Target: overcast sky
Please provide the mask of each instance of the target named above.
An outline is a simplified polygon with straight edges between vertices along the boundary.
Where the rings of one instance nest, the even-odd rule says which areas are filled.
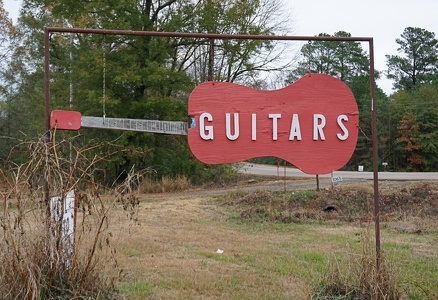
[[[407,27],[418,27],[433,32],[438,36],[438,0],[361,0],[284,0],[290,11],[293,22],[292,27],[294,28],[293,35],[313,36],[322,33],[333,34],[338,31],[346,31],[357,37],[374,37],[375,68],[380,71],[387,71],[385,55],[400,55],[397,51],[398,45],[395,41]],[[384,75],[382,80],[378,81],[378,85],[388,94],[392,92],[392,83]],[[362,48],[368,52],[368,43],[363,43]]]
[[[438,34],[438,0],[421,0],[415,1],[407,0],[289,0],[284,0],[286,10],[291,16],[291,26],[293,30],[290,35],[314,36],[320,33],[326,33],[332,35],[338,31],[346,31],[357,37],[374,37],[375,68],[380,71],[386,71],[386,54],[394,55],[398,54],[395,39],[400,37],[406,27],[419,27]],[[5,9],[9,12],[9,16],[16,22],[21,0],[3,0]],[[390,94],[392,90],[392,83],[383,76],[378,84],[386,93]],[[368,42],[361,47],[368,52]]]
[[[19,8],[20,6],[21,0],[3,0],[4,7],[7,12],[8,10],[9,16],[9,17],[13,19],[15,24],[15,22],[19,12]]]

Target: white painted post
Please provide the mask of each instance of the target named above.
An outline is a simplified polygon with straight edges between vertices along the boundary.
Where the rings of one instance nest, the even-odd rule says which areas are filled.
[[[62,259],[68,268],[71,264],[70,259],[74,252],[75,234],[75,195],[74,190],[70,190],[65,196],[64,202],[61,196],[52,197],[50,202],[50,206],[52,218],[52,221],[55,226],[54,237],[56,240],[58,231],[55,225],[61,223],[60,234],[61,234],[59,247]]]

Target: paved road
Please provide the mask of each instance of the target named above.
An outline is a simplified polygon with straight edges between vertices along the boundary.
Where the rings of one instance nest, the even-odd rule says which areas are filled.
[[[378,175],[379,180],[438,180],[438,172],[418,172],[414,173],[410,172],[379,172]],[[239,171],[243,173],[261,175],[267,175],[284,177],[284,167],[277,168],[276,166],[247,163],[243,163],[240,167]],[[333,177],[341,176],[342,180],[347,179],[364,179],[369,180],[373,179],[373,172],[344,171],[333,171]],[[297,169],[288,167],[286,170],[286,177],[315,177],[315,175],[308,175]],[[330,178],[332,174],[325,174],[323,175],[319,175],[320,178]]]

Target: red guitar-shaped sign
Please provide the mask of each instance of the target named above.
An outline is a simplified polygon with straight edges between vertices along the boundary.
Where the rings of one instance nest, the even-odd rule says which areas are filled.
[[[207,82],[196,87],[190,95],[188,107],[188,112],[192,119],[192,123],[188,132],[188,140],[190,148],[195,157],[205,163],[212,164],[233,163],[256,157],[273,156],[286,160],[304,172],[310,174],[327,174],[344,166],[349,160],[355,149],[358,136],[359,115],[356,101],[351,91],[342,81],[325,74],[309,74],[289,86],[279,90],[269,91],[260,91],[232,83],[220,82]]]

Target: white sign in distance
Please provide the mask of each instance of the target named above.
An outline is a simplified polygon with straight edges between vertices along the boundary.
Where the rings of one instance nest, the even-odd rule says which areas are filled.
[[[335,176],[333,177],[332,177],[331,181],[334,183],[339,182],[343,180],[342,176]]]

